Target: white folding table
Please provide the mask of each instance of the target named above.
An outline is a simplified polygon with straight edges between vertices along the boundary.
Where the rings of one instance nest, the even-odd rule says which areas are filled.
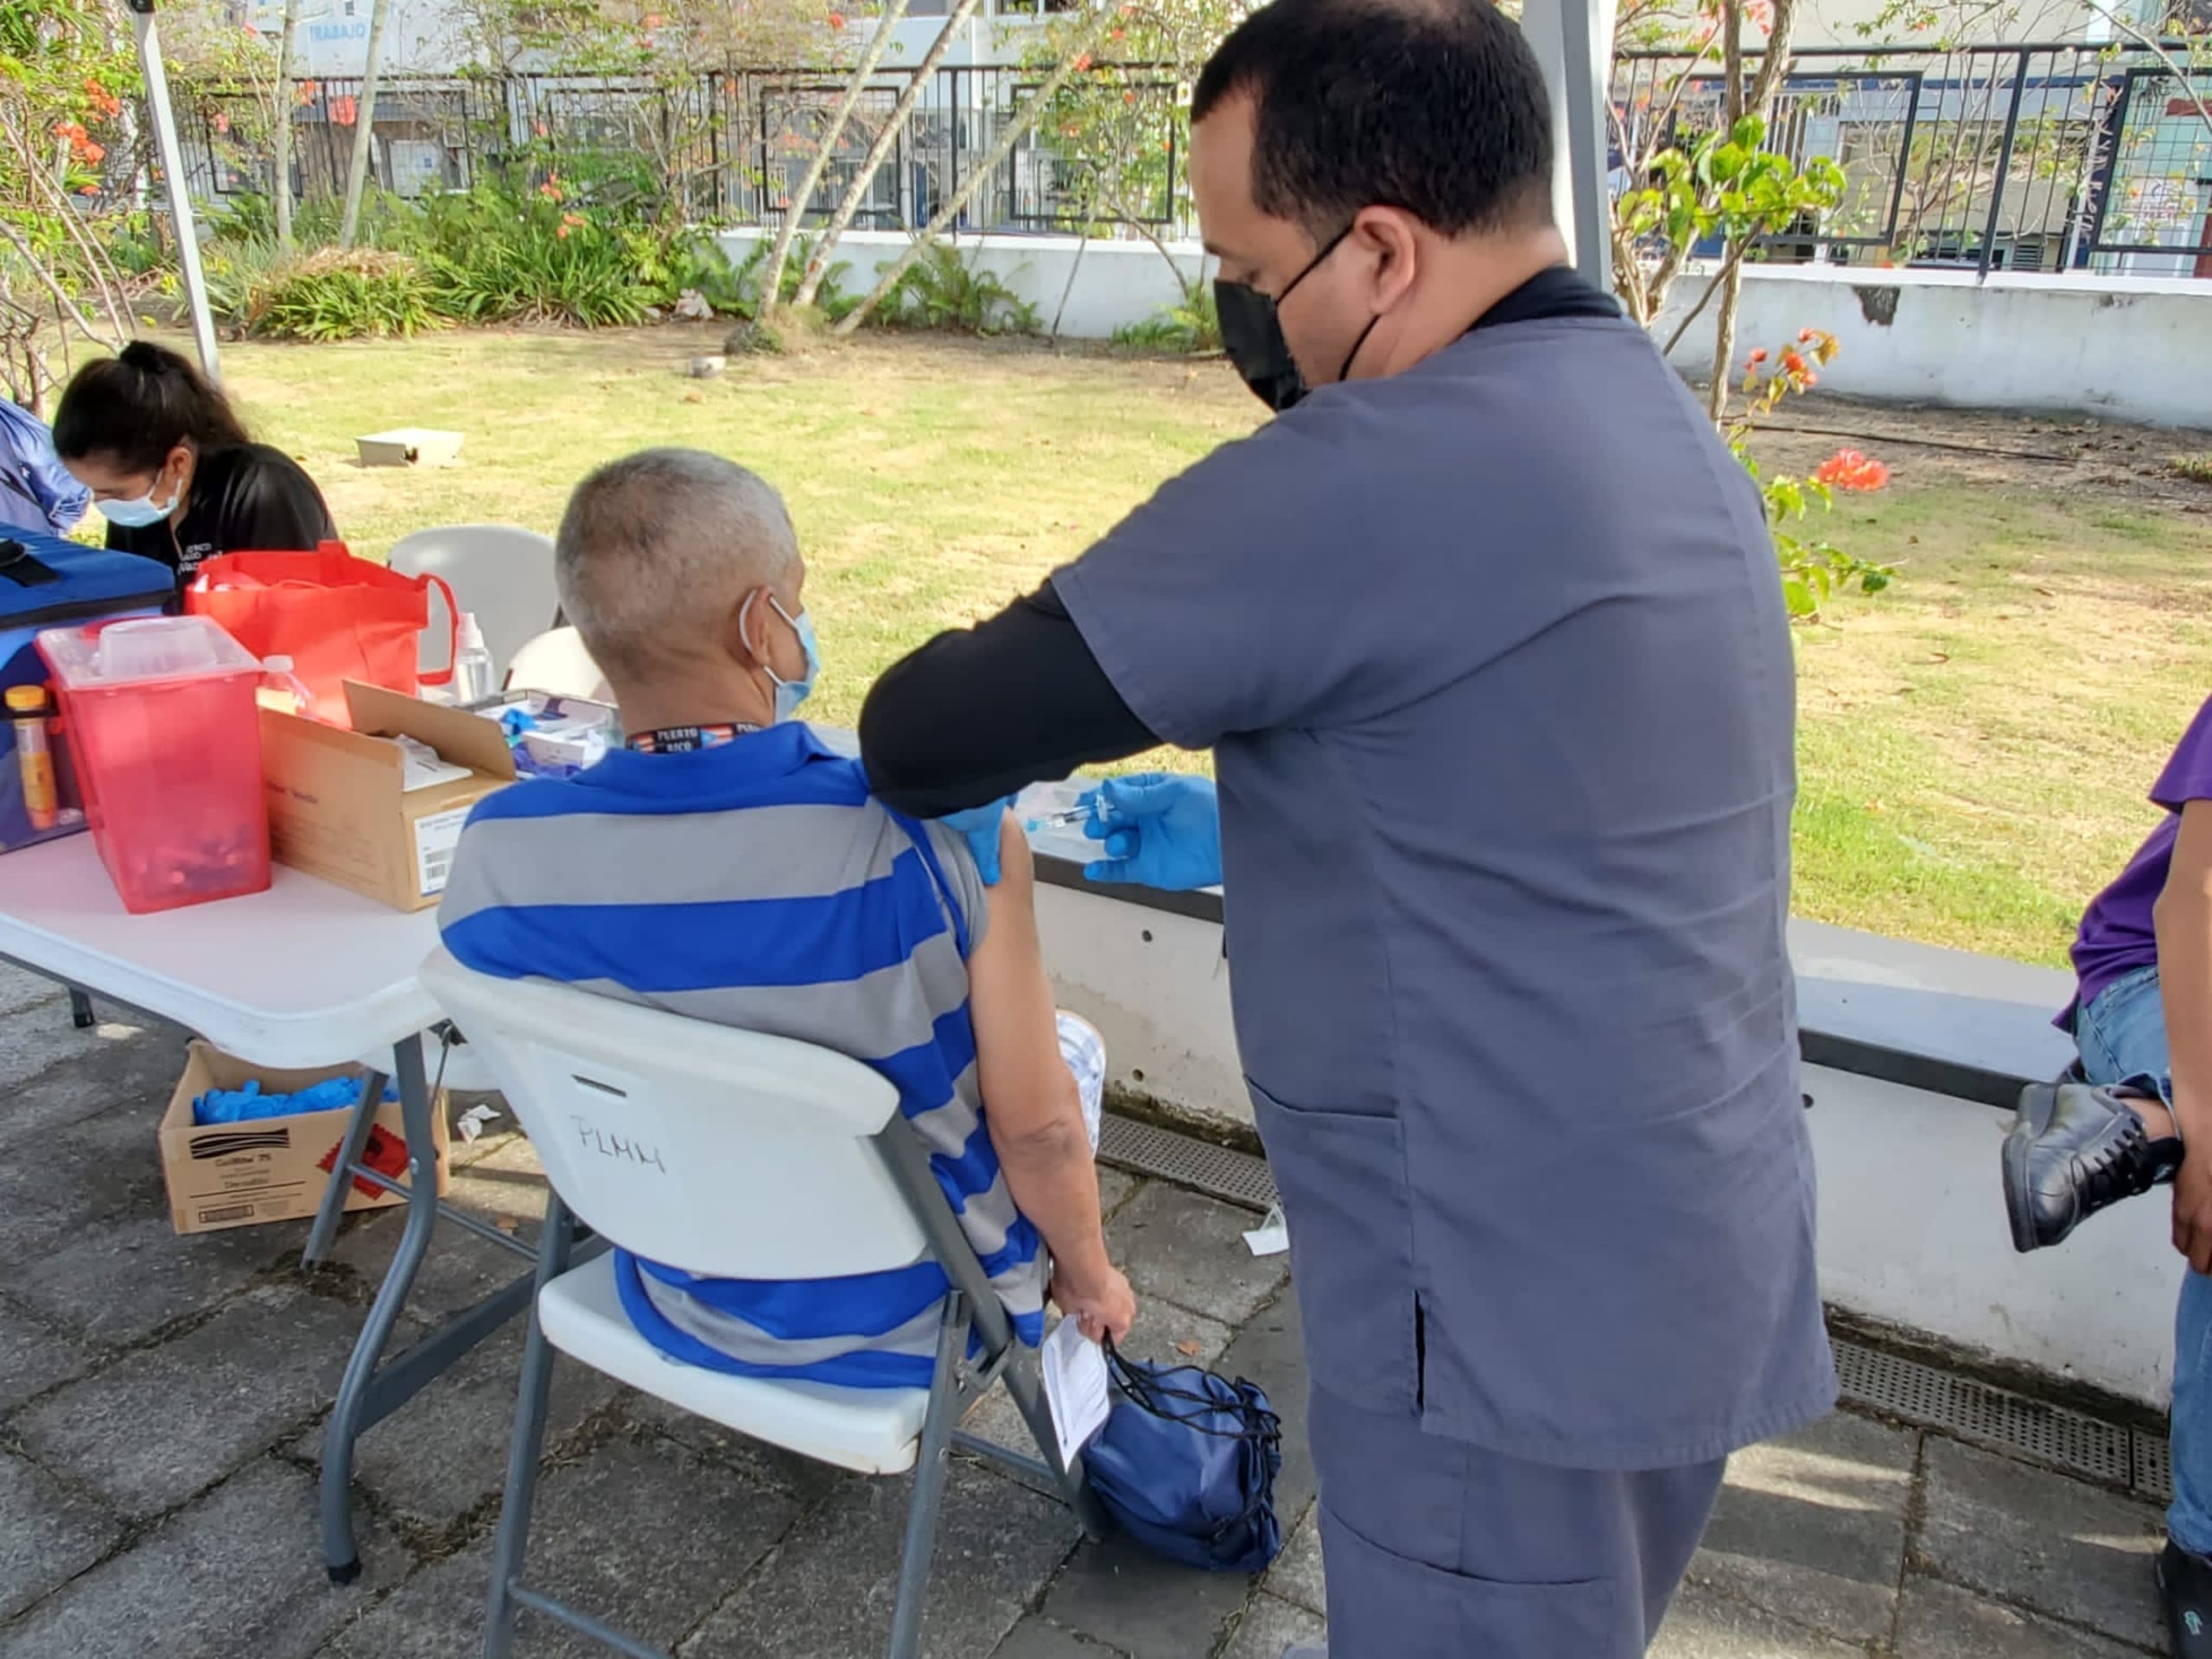
[[[407,1193],[410,1205],[402,1239],[352,1356],[326,1431],[321,1489],[326,1565],[334,1581],[347,1582],[359,1572],[350,1520],[350,1479],[356,1439],[528,1304],[528,1273],[382,1365],[378,1363],[441,1214],[532,1262],[535,1250],[438,1203],[431,1098],[421,1037],[443,1018],[417,979],[419,966],[438,942],[435,911],[404,913],[280,865],[267,893],[141,917],[126,913],[88,836],[76,836],[0,857],[0,957],[66,985],[189,1029],[247,1063],[275,1069],[334,1066],[391,1052],[391,1071],[400,1090],[410,1178],[403,1186],[359,1163],[385,1079],[375,1076],[353,1116],[304,1256],[310,1265],[327,1255],[353,1175]]]

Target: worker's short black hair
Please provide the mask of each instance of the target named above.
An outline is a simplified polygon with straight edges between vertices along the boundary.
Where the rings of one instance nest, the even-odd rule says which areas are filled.
[[[1448,236],[1549,223],[1553,147],[1548,103],[1536,58],[1518,29],[1487,0],[1274,0],[1235,29],[1207,63],[1195,86],[1192,116],[1198,122],[1231,96],[1249,92],[1257,106],[1252,194],[1262,212],[1301,223],[1319,243],[1339,232],[1363,207],[1395,206]]]

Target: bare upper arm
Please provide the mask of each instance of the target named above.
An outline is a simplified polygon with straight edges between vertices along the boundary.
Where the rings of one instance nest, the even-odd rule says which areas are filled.
[[[1059,1055],[1055,1006],[1037,931],[1033,860],[1018,820],[1008,813],[1001,831],[1001,880],[990,890],[991,925],[969,958],[970,1016],[975,1029],[981,1090],[994,1136],[1039,1135],[1053,1128],[1074,1105],[1073,1081]]]
[[[2183,802],[2165,885],[2166,893],[2212,894],[2212,800],[2197,799]]]

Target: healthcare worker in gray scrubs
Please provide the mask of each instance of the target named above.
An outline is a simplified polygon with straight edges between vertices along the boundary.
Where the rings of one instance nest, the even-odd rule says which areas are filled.
[[[1572,273],[1551,215],[1551,129],[1537,64],[1516,28],[1485,0],[1276,0],[1230,35],[1196,86],[1192,177],[1231,360],[1277,416],[1198,462],[1038,591],[974,628],[942,635],[886,674],[862,715],[862,748],[874,787],[900,810],[944,817],[1160,742],[1212,751],[1218,779],[1109,782],[1096,878],[1187,887],[1223,881],[1237,1038],[1260,1130],[1286,1205],[1307,1355],[1335,1659],[1630,1659],[1651,1641],[1709,1516],[1730,1451],[1821,1416],[1837,1389],[1814,1272],[1815,1195],[1786,942],[1795,664],[1759,495],[1645,334]]]

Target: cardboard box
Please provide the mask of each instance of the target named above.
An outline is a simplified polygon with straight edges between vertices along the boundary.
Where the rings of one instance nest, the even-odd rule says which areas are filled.
[[[430,429],[404,428],[356,438],[359,458],[362,466],[448,466],[456,461],[465,437],[461,433]]]
[[[314,1216],[321,1204],[350,1114],[341,1110],[308,1113],[202,1127],[194,1125],[193,1102],[209,1089],[237,1089],[257,1077],[268,1093],[290,1093],[334,1077],[361,1077],[359,1065],[310,1071],[289,1071],[253,1067],[196,1039],[188,1046],[187,1065],[159,1128],[159,1144],[175,1230],[183,1235]],[[401,1106],[394,1101],[379,1108],[362,1162],[404,1179],[406,1167]],[[345,1206],[348,1211],[404,1203],[403,1198],[355,1178]],[[442,1101],[433,1116],[440,1195],[448,1189],[448,1135]]]
[[[350,682],[344,686],[353,730],[344,730],[268,708],[261,710],[264,771],[274,859],[404,911],[418,911],[435,903],[445,887],[462,825],[474,803],[515,779],[514,761],[499,723],[476,715]],[[404,789],[404,761],[394,738],[404,734],[426,744],[448,762],[468,769],[469,776],[414,790]]]

